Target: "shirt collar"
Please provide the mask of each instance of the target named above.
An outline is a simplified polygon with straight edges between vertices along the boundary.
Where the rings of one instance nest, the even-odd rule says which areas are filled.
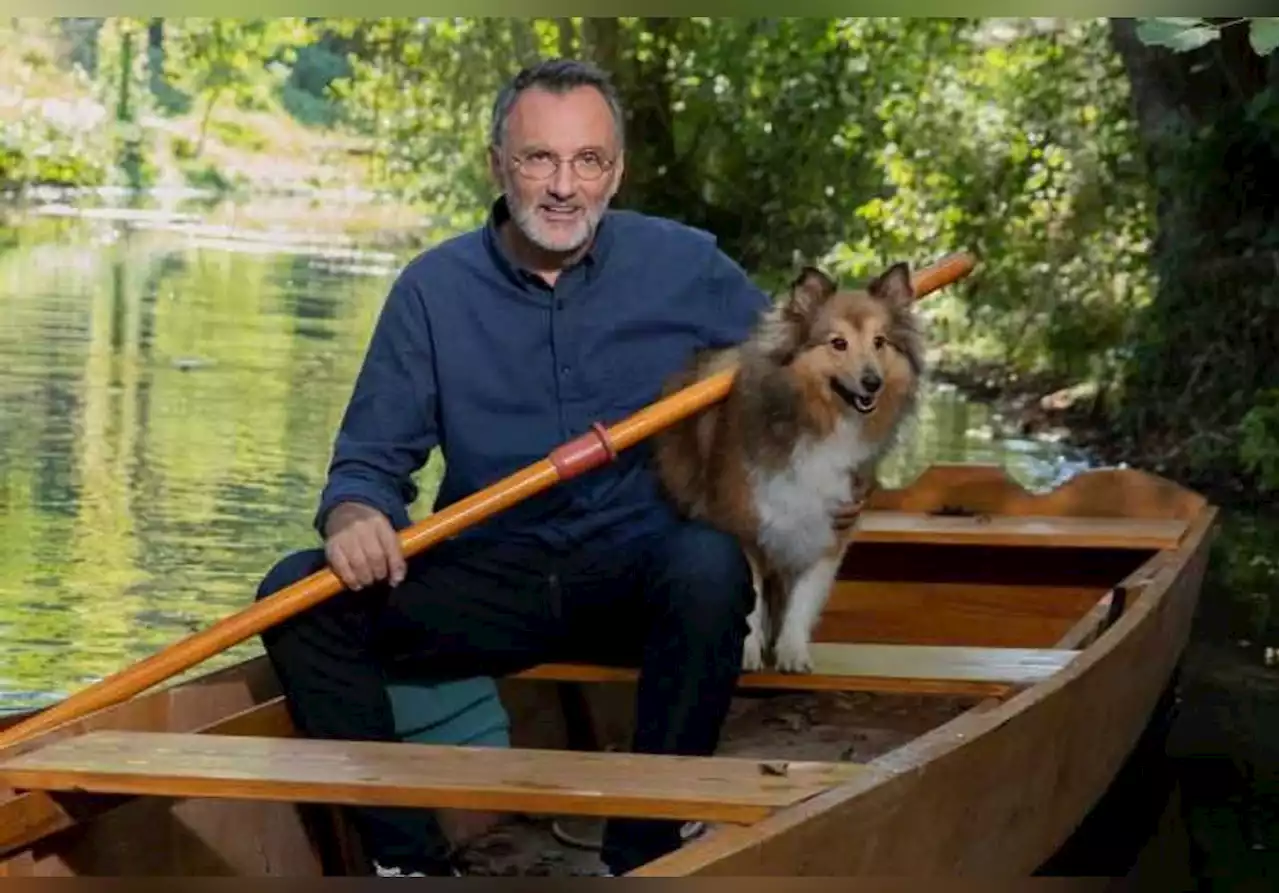
[[[521,286],[531,283],[542,283],[541,279],[520,265],[508,252],[500,238],[499,227],[511,218],[510,209],[505,195],[501,195],[492,203],[484,229],[484,240],[493,261],[504,275]],[[579,264],[587,268],[587,274],[590,279],[599,274],[612,249],[614,227],[609,224],[614,211],[607,210],[596,229],[595,237]]]

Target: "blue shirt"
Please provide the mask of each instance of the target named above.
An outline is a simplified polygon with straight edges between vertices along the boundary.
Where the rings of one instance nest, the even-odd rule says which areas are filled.
[[[321,531],[328,512],[341,501],[355,501],[381,509],[399,530],[410,523],[406,508],[418,495],[411,477],[438,446],[446,468],[435,502],[436,511],[546,456],[556,447],[588,430],[594,421],[611,425],[658,399],[664,380],[689,360],[694,349],[742,342],[770,300],[717,246],[711,234],[668,220],[620,210],[608,210],[586,257],[560,275],[554,287],[515,264],[500,244],[497,227],[510,216],[504,199],[497,200],[485,226],[433,246],[412,260],[395,280],[377,322],[338,435],[315,523]],[[656,532],[675,518],[651,468],[651,448],[645,441],[621,452],[615,461],[552,487],[468,530],[463,536],[499,537],[564,551],[586,543],[618,545],[635,536]]]

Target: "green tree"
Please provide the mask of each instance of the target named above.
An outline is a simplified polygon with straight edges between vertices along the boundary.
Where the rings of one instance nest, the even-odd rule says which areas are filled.
[[[194,155],[198,158],[203,149],[213,111],[222,99],[229,98],[241,104],[264,105],[286,75],[288,70],[271,71],[266,62],[280,54],[292,59],[293,48],[307,41],[312,34],[304,20],[296,18],[246,19],[210,18],[165,19],[163,67],[165,81],[203,104],[199,133]]]
[[[1157,196],[1157,221],[1152,260],[1159,284],[1153,300],[1142,312],[1126,363],[1123,393],[1114,418],[1122,447],[1150,466],[1234,500],[1275,502],[1277,341],[1277,149],[1276,20],[1122,19],[1114,21],[1114,40],[1133,85],[1133,101],[1147,172]]]

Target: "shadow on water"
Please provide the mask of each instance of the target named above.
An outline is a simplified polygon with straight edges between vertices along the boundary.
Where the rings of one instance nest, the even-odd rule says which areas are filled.
[[[9,227],[0,259],[0,534],[0,711],[41,706],[247,604],[261,570],[281,551],[314,541],[310,521],[337,422],[387,282],[385,277],[349,274],[319,253],[237,251],[235,244],[203,245],[188,234],[129,230],[109,221],[35,220]],[[257,649],[249,644],[222,659],[229,662]]]
[[[217,233],[126,227],[109,220],[17,219],[0,241],[0,570],[0,713],[45,705],[249,604],[261,574],[283,553],[316,541],[310,525],[332,441],[370,332],[397,263],[386,255],[289,240],[277,250],[257,240],[240,244]],[[1237,690],[1202,668],[1217,652],[1196,647],[1187,655],[1198,671],[1166,699],[1142,744],[1106,800],[1044,872],[1138,876],[1143,889],[1246,889],[1275,887],[1275,747],[1257,754],[1256,716],[1275,724],[1274,676],[1261,679],[1254,708],[1237,708]],[[883,471],[886,485],[903,484],[933,462],[970,461],[999,463],[1027,487],[1050,488],[1088,465],[1084,457],[1057,443],[997,436],[993,410],[940,385],[930,390],[919,421]],[[413,514],[421,517],[434,494],[440,463],[434,460],[418,477],[423,492]],[[202,673],[259,652],[255,639],[195,669]],[[1235,709],[1256,710],[1235,735],[1225,733]],[[1263,791],[1241,807],[1222,791]]]

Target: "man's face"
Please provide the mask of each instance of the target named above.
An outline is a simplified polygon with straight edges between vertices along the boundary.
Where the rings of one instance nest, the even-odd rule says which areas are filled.
[[[615,123],[606,99],[592,87],[580,87],[559,95],[536,87],[523,91],[510,111],[502,144],[491,156],[492,171],[505,192],[514,222],[529,240],[546,251],[570,253],[588,243],[621,181],[623,167]]]

